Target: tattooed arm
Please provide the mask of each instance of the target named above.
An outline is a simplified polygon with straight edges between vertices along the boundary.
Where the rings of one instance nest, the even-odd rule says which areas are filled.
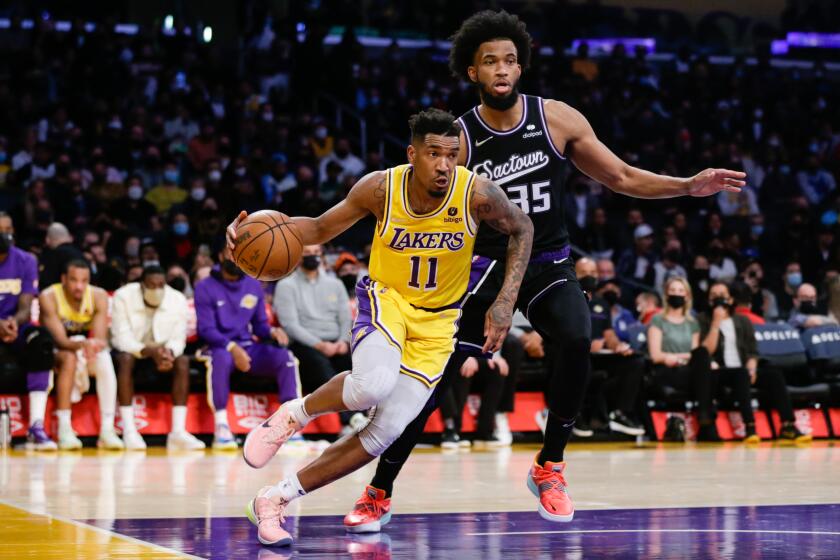
[[[510,201],[500,187],[491,181],[476,176],[470,203],[470,211],[476,222],[486,222],[495,229],[510,236],[507,250],[505,276],[502,287],[495,301],[486,314],[484,334],[486,338],[483,352],[494,351],[499,349],[511,325],[512,316],[519,289],[530,258],[533,235],[533,224],[529,217],[517,206]]]

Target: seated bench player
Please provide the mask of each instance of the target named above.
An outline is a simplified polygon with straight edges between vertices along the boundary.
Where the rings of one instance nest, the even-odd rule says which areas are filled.
[[[208,401],[215,412],[214,449],[236,449],[237,445],[231,431],[226,409],[230,390],[230,377],[234,370],[275,377],[278,387],[278,396],[280,404],[300,396],[300,388],[297,361],[289,349],[271,344],[275,341],[282,345],[288,344],[288,337],[283,329],[270,327],[265,308],[263,289],[260,282],[244,275],[230,258],[229,250],[221,245],[217,254],[219,264],[213,267],[210,276],[198,282],[194,289],[198,335],[208,347],[200,351],[199,358],[204,361],[207,368]]]
[[[75,385],[86,389],[88,375],[95,376],[100,412],[100,432],[97,446],[108,449],[123,449],[123,443],[116,433],[114,425],[116,402],[116,375],[107,342],[107,325],[108,297],[105,291],[90,284],[91,269],[86,260],[70,260],[61,276],[61,282],[48,287],[39,295],[40,321],[47,328],[57,347],[55,370],[57,374],[56,389],[56,412],[58,420],[58,445],[60,449],[78,449],[83,446],[71,427],[71,397]]]
[[[18,360],[26,372],[29,395],[29,425],[26,447],[31,450],[42,451],[56,450],[56,444],[47,434],[44,428],[44,422],[50,374],[54,361],[52,340],[47,331],[30,323],[32,302],[38,291],[38,264],[35,256],[14,246],[14,232],[13,221],[8,214],[0,212],[0,348],[4,360]]]
[[[120,413],[123,423],[123,439],[127,449],[145,449],[146,445],[135,424],[133,404],[135,367],[153,367],[156,372],[172,377],[172,396],[173,402],[171,430],[167,438],[167,449],[190,450],[205,449],[205,444],[186,431],[187,401],[189,389],[189,357],[185,354],[187,319],[187,300],[181,293],[166,284],[164,270],[158,266],[146,266],[139,281],[126,284],[114,293],[112,309],[111,334],[117,367]]]

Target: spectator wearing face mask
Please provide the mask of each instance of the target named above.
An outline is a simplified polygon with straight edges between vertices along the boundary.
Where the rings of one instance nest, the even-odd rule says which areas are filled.
[[[166,272],[166,282],[168,286],[184,295],[188,300],[193,297],[193,291],[189,276],[182,266],[178,265],[171,265]]]
[[[309,144],[314,155],[318,160],[322,159],[333,153],[334,145],[334,138],[329,133],[327,126],[321,122],[316,124],[316,125],[312,135],[309,140]]]
[[[734,313],[745,317],[754,325],[761,325],[766,324],[765,319],[754,312],[752,308],[753,296],[750,286],[744,282],[738,281],[734,281],[729,287],[730,292],[733,300],[734,309]]]
[[[278,319],[289,334],[290,347],[300,361],[301,381],[305,393],[312,392],[340,372],[351,369],[350,348],[351,316],[346,287],[341,281],[322,270],[323,249],[320,245],[304,246],[301,266],[292,274],[277,283],[274,295],[274,308]]]
[[[595,295],[606,303],[608,314],[609,323],[616,336],[623,342],[629,342],[629,336],[628,329],[637,322],[631,311],[621,305],[621,288],[617,281],[613,279],[600,282],[595,291]]]
[[[782,288],[777,294],[777,299],[780,318],[787,319],[791,314],[794,307],[794,301],[798,289],[803,283],[803,277],[800,264],[794,261],[786,264],[782,280]]]
[[[262,176],[261,183],[265,198],[269,205],[280,204],[283,200],[284,193],[297,188],[297,182],[293,173],[289,172],[287,166],[287,159],[284,153],[276,153],[272,158],[273,164],[270,172]]]
[[[183,203],[189,194],[179,186],[180,182],[180,173],[176,164],[170,161],[165,164],[163,175],[163,182],[150,190],[146,195],[146,200],[153,204],[158,214],[164,214],[168,212],[173,205]]]
[[[699,429],[697,439],[701,441],[721,441],[716,428],[712,396],[713,392],[713,381],[711,373],[711,359],[707,348],[700,344],[700,326],[690,313],[692,307],[691,290],[686,279],[673,277],[665,281],[663,294],[665,301],[665,307],[662,313],[653,317],[648,332],[648,351],[654,366],[653,382],[660,386],[669,386],[688,392],[692,400],[698,400],[698,415]]]
[[[782,421],[780,439],[802,443],[811,440],[811,436],[802,434],[795,426],[792,405],[782,372],[774,368],[758,369],[758,356],[754,327],[748,318],[738,313],[732,314],[734,303],[726,283],[716,282],[709,289],[709,305],[711,312],[701,314],[697,317],[701,327],[701,342],[712,357],[713,377],[717,386],[727,385],[731,387],[745,425],[744,442],[755,443],[761,440],[756,432],[749,387],[753,385],[759,389],[760,397],[767,407],[778,411]]]
[[[796,295],[793,301],[794,306],[787,323],[796,328],[802,330],[829,324],[837,324],[836,320],[820,311],[817,304],[817,290],[812,284],[802,283],[797,290]]]
[[[142,179],[138,176],[132,176],[129,180],[126,196],[115,201],[111,208],[112,217],[117,220],[131,233],[150,234],[157,212],[155,206],[145,199],[145,190],[142,183]]]
[[[152,266],[144,269],[139,282],[127,284],[115,292],[112,305],[111,336],[117,367],[118,398],[123,426],[123,439],[127,449],[145,449],[146,445],[135,424],[133,404],[135,368],[148,368],[171,377],[173,406],[171,430],[167,438],[167,449],[189,450],[204,449],[205,445],[186,430],[187,400],[189,389],[189,359],[184,353],[186,341],[187,307],[186,300],[182,294],[166,285],[163,268]]]
[[[708,259],[703,255],[695,255],[692,266],[689,272],[688,279],[691,289],[694,306],[694,310],[698,312],[707,310],[707,295],[710,284],[710,267]],[[661,293],[665,294],[664,286]]]
[[[779,315],[777,300],[775,295],[769,290],[763,287],[764,273],[764,269],[760,262],[753,260],[744,262],[741,278],[743,282],[749,289],[750,305],[752,312],[768,320],[775,320]]]
[[[283,346],[289,342],[284,329],[270,326],[266,315],[262,285],[256,280],[246,276],[234,263],[226,246],[221,245],[217,253],[219,262],[210,275],[195,285],[195,304],[198,334],[207,346],[198,356],[206,363],[208,374],[208,398],[214,410],[215,424],[213,447],[217,449],[236,449],[237,445],[229,426],[227,406],[230,389],[230,378],[234,370],[274,378],[278,387],[278,399],[281,404],[299,396],[298,374],[295,356],[286,348],[274,345],[274,341]]]
[[[347,291],[351,313],[351,320],[355,320],[358,310],[355,286],[360,278],[361,264],[355,256],[348,252],[342,252],[338,257],[334,265],[334,269],[336,276],[342,283]]]
[[[711,280],[728,282],[734,279],[737,275],[737,268],[733,259],[726,255],[723,241],[719,238],[714,238],[709,242],[707,251],[709,262],[709,276]]]
[[[593,384],[587,392],[588,414],[583,414],[584,422],[601,410],[608,411],[608,424],[611,430],[634,436],[644,435],[644,429],[635,418],[636,403],[644,373],[644,359],[635,353],[625,339],[620,336],[614,326],[617,322],[626,328],[635,321],[628,311],[617,304],[621,290],[614,281],[608,280],[591,298],[589,303],[592,326],[591,358],[593,370],[605,371],[608,379],[602,384]],[[596,266],[592,259],[582,258],[575,263],[575,272],[584,290],[588,293],[595,280]]]
[[[194,250],[194,246],[190,237],[190,232],[191,228],[189,219],[186,214],[180,212],[173,214],[170,230],[171,228],[170,242],[167,246],[172,252],[172,258],[180,262],[188,262]]]

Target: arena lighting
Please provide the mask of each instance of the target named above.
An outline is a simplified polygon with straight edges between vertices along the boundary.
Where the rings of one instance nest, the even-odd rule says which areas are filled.
[[[818,48],[829,48],[833,49],[840,48],[840,33],[795,32],[788,32],[786,39],[787,44],[795,47]]]
[[[586,43],[589,48],[590,54],[597,53],[610,54],[617,45],[622,44],[628,52],[632,52],[639,46],[644,47],[647,53],[654,53],[656,45],[656,40],[652,38],[583,38],[579,39],[574,39],[572,43],[572,50],[576,52],[580,45]]]
[[[208,26],[204,26],[202,34],[202,38],[205,43],[208,43],[212,41],[213,32],[212,27]]]
[[[163,27],[164,31],[170,31],[174,30],[174,17],[170,14],[169,14],[164,17],[163,23]]]

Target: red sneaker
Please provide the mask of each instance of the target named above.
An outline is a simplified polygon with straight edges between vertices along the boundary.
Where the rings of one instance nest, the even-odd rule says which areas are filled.
[[[383,526],[389,522],[391,517],[390,508],[390,498],[385,498],[385,490],[380,490],[368,485],[362,496],[356,503],[353,510],[343,519],[346,531],[352,533],[362,533],[379,532]]]
[[[557,522],[569,522],[573,520],[574,514],[574,505],[566,490],[567,484],[563,476],[563,472],[566,466],[565,462],[552,462],[546,461],[543,467],[536,463],[531,467],[527,480],[527,484],[532,493],[540,500],[538,510],[540,516],[547,520]]]

